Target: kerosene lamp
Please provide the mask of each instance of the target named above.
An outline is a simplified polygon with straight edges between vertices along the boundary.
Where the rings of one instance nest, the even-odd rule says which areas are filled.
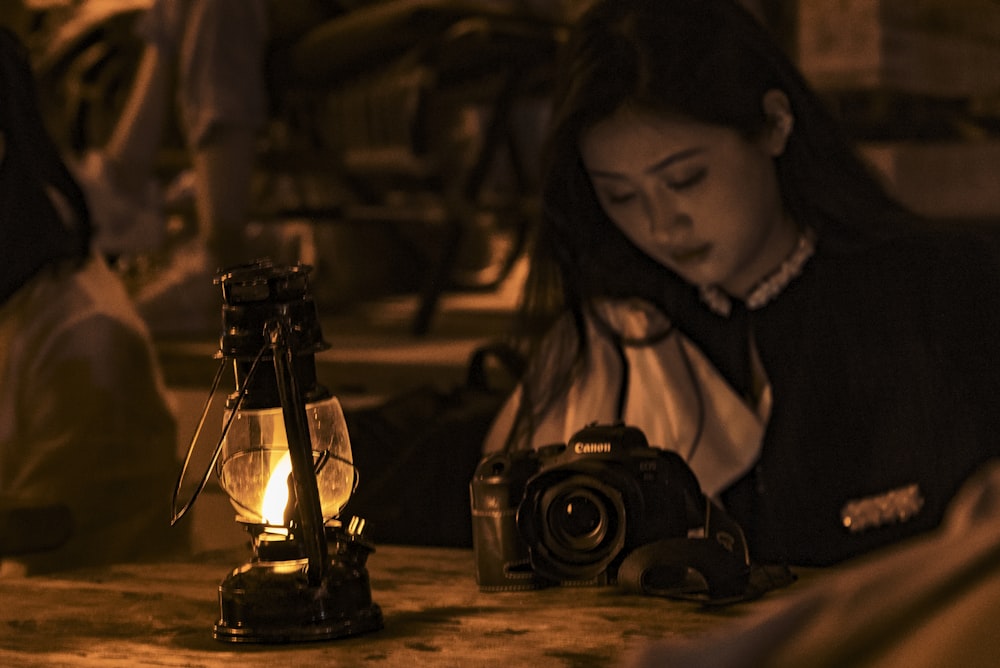
[[[252,539],[253,559],[233,570],[219,585],[220,617],[214,628],[215,639],[231,642],[278,643],[332,639],[381,629],[381,608],[372,601],[366,561],[373,548],[362,534],[364,522],[354,517],[345,527],[338,516],[357,484],[349,437],[340,402],[317,382],[315,354],[327,347],[308,285],[308,265],[277,266],[265,259],[223,271],[216,279],[222,290],[222,332],[217,356],[221,362],[175,489],[173,524],[192,506],[213,470]],[[209,461],[188,500],[178,509],[180,494],[218,385],[228,366],[234,371],[235,391],[227,397],[221,434]]]

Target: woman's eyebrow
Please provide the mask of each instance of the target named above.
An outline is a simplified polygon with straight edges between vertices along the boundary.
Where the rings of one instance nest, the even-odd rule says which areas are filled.
[[[703,147],[696,146],[671,154],[649,166],[645,169],[645,173],[650,174],[661,170],[669,166],[674,163],[684,160],[705,151]]]
[[[674,153],[670,154],[648,166],[643,171],[648,174],[657,172],[675,163],[686,159],[705,151],[704,147],[693,147]],[[620,179],[624,177],[622,173],[597,169],[588,169],[589,176],[596,177],[614,179]]]

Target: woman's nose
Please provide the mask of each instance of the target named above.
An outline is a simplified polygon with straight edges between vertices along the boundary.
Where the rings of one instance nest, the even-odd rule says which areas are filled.
[[[648,232],[651,237],[663,239],[667,239],[675,234],[678,228],[690,224],[690,218],[679,208],[676,196],[665,186],[661,185],[652,190],[647,199],[646,209]]]

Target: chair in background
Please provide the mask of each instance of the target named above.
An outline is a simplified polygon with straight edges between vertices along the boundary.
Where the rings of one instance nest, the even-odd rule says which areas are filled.
[[[427,332],[441,296],[450,287],[489,289],[504,277],[524,247],[537,205],[537,143],[532,134],[544,120],[549,84],[564,25],[514,11],[491,8],[488,3],[453,0],[394,0],[360,8],[316,27],[287,50],[275,52],[270,62],[277,135],[272,134],[263,161],[273,176],[282,175],[293,185],[291,198],[287,189],[270,216],[409,228],[409,233],[429,256],[412,331],[418,336]],[[487,280],[463,284],[455,278],[461,253],[475,243],[501,245],[499,265]]]

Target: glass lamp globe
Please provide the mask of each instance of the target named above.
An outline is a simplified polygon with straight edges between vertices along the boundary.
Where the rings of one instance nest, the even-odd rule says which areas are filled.
[[[236,511],[240,522],[278,527],[286,526],[292,466],[281,407],[237,411],[224,438],[217,466],[218,479]],[[329,522],[338,516],[352,494],[355,479],[350,440],[341,405],[336,397],[331,397],[305,405],[323,522]]]

